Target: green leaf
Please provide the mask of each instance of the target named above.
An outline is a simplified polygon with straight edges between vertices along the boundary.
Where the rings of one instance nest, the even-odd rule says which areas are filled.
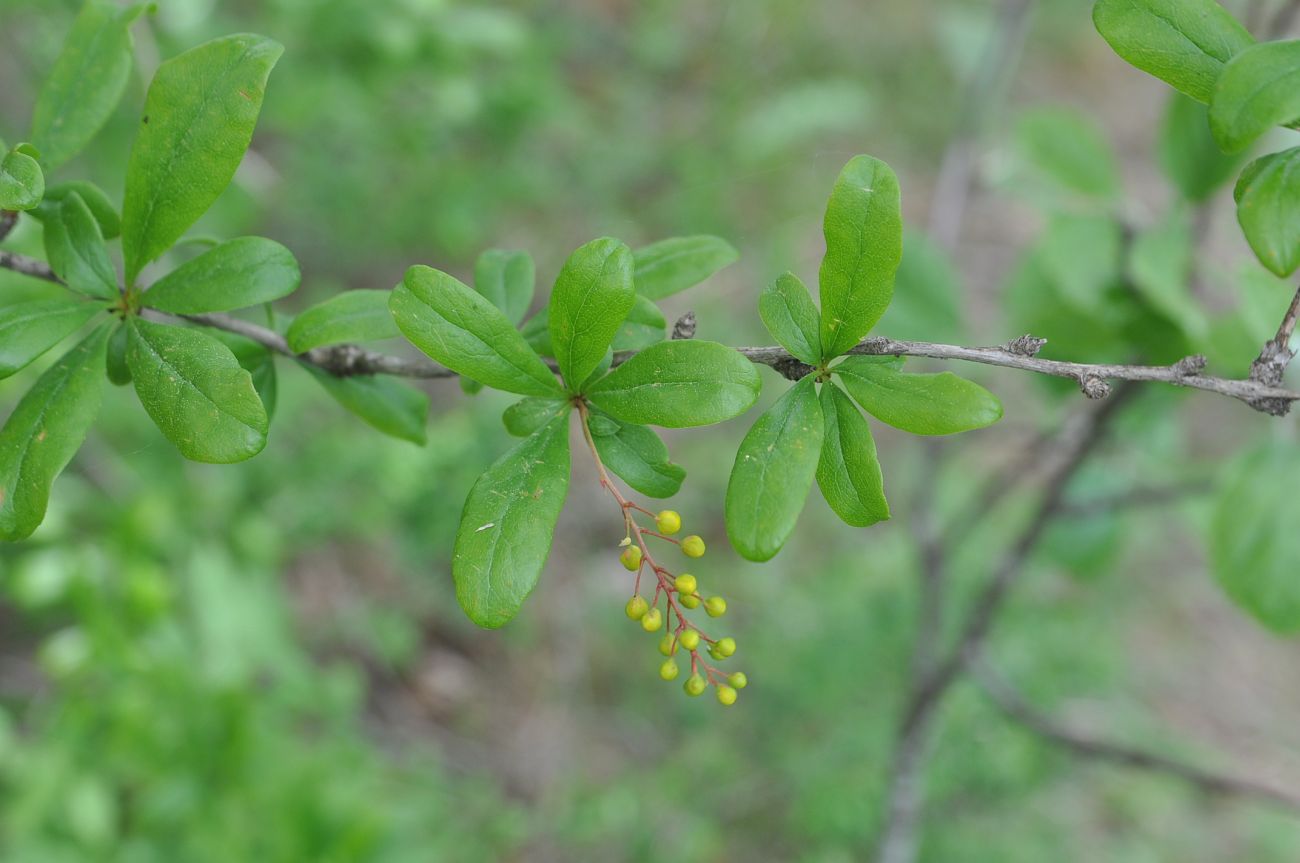
[[[1224,475],[1228,478],[1215,507],[1209,538],[1210,557],[1217,580],[1232,599],[1272,631],[1287,634],[1300,633],[1300,534],[1279,520],[1279,514],[1290,513],[1300,481],[1300,458],[1293,443],[1277,441],[1258,448],[1233,461]]]
[[[453,370],[491,387],[523,395],[558,396],[565,392],[554,376],[502,312],[485,298],[448,274],[418,264],[408,269],[404,281],[390,295],[389,308],[402,334],[418,348],[435,360]]]
[[[37,160],[32,156],[28,147],[21,144],[6,153],[0,163],[0,209],[15,211],[31,210],[41,203],[45,189],[44,175]]]
[[[539,355],[545,357],[554,357],[554,352],[549,331],[549,312],[547,308],[543,307],[523,324],[519,331],[530,347]]]
[[[882,331],[895,338],[942,342],[958,342],[965,335],[959,298],[961,293],[960,280],[947,253],[921,231],[905,229],[903,256],[896,274],[893,300],[878,326]]]
[[[867,334],[884,313],[892,297],[894,276],[902,255],[902,226],[898,180],[887,164],[868,156],[855,156],[842,170],[831,193],[824,219],[826,250],[819,273],[821,308],[821,355],[826,360],[845,353]]]
[[[741,443],[730,477],[725,502],[726,529],[731,543],[742,556],[753,561],[767,561],[778,553],[791,534],[816,476],[824,436],[824,419],[814,387],[814,376],[807,376],[794,385],[756,421]]]
[[[632,307],[634,295],[631,252],[623,243],[611,238],[600,238],[584,245],[571,254],[558,276],[548,305],[551,342],[562,374],[571,391],[576,391],[600,363],[618,330]]]
[[[475,263],[474,288],[503,312],[511,323],[517,325],[522,321],[533,299],[535,288],[535,268],[531,257],[527,252],[490,249],[481,254]]]
[[[1237,216],[1245,237],[1261,263],[1279,277],[1287,277],[1300,266],[1300,147],[1266,156],[1250,164],[1241,175],[1234,192],[1237,204]]]
[[[248,338],[236,334],[210,328],[206,333],[220,342],[230,350],[242,368],[249,372],[253,385],[267,412],[268,420],[273,416],[278,396],[278,376],[276,372],[275,359],[276,355],[267,347]],[[110,342],[110,354],[113,347]]]
[[[1202,103],[1174,91],[1170,96],[1160,131],[1157,154],[1162,168],[1186,200],[1197,203],[1205,201],[1237,170],[1242,160],[1241,155],[1226,155],[1221,152],[1210,130],[1208,110]]]
[[[567,410],[501,457],[476,481],[466,501],[455,544],[452,569],[459,604],[473,622],[485,628],[498,628],[513,618],[535,586],[550,550],[556,524],[568,490],[570,465]]]
[[[1088,196],[1106,199],[1115,197],[1120,189],[1119,169],[1109,145],[1094,123],[1077,111],[1056,107],[1044,107],[1031,110],[1022,115],[1018,122],[1017,137],[1021,151],[1037,169],[1066,190]]]
[[[423,446],[426,442],[426,423],[430,400],[427,394],[383,375],[352,376],[340,378],[309,364],[302,364],[330,395],[345,408],[376,429],[391,436]]]
[[[933,374],[912,374],[901,371],[896,365],[869,357],[851,356],[831,370],[842,378],[846,389],[864,409],[886,423],[907,432],[923,435],[945,435],[986,427],[1002,417],[1002,406],[994,395],[982,387],[948,372]]]
[[[676,340],[662,342],[645,349],[615,369],[588,390],[590,400],[615,418],[627,422],[673,427],[703,426],[728,420],[748,410],[757,399],[761,386],[760,378],[750,362],[731,348],[712,342],[697,340]]]
[[[1193,238],[1188,220],[1182,213],[1174,212],[1162,223],[1137,233],[1130,243],[1128,264],[1129,280],[1138,295],[1163,316],[1175,323],[1194,341],[1198,341],[1207,333],[1208,323],[1191,291],[1193,264]]]
[[[246,460],[259,453],[266,444],[268,416],[249,375],[226,345],[199,331],[136,319],[131,320],[127,359],[138,397],[157,426],[185,457],[199,462],[230,463]]]
[[[659,300],[697,285],[738,259],[740,253],[722,238],[708,235],[696,235],[665,239],[636,250],[633,255],[635,268],[634,278],[636,292],[652,300]]]
[[[129,341],[129,328],[125,321],[120,321],[113,329],[108,342],[106,374],[111,383],[117,386],[123,386],[131,383],[131,375],[127,360],[127,352]]]
[[[670,461],[667,447],[653,430],[646,426],[632,423],[622,423],[598,412],[592,412],[589,423],[597,451],[604,465],[638,492],[654,498],[668,498],[678,493],[686,474],[684,469]],[[598,433],[596,427],[601,421],[612,424],[612,428],[602,429],[605,433]]]
[[[279,243],[261,237],[244,237],[225,242],[190,260],[156,282],[144,293],[142,301],[145,306],[176,314],[196,314],[225,311],[266,303],[287,296],[299,286],[301,276],[298,264],[291,252]]]
[[[890,510],[884,494],[883,479],[874,441],[868,424],[858,409],[837,385],[829,382],[821,386],[820,401],[825,427],[824,439],[816,472],[817,482],[829,506],[843,521],[852,526],[865,527],[890,518]]]
[[[759,301],[759,311],[764,324],[773,337],[792,355],[807,364],[817,365],[821,358],[820,344],[819,314],[811,295],[801,280],[792,273],[788,272],[781,275],[762,292]]]
[[[1046,273],[1055,283],[1061,298],[1078,311],[1099,318],[1103,316],[1108,300],[1107,291],[1122,276],[1123,232],[1118,222],[1110,216],[1059,214],[1052,217],[1046,232],[1039,243],[1037,253]]]
[[[71,193],[77,193],[89,209],[99,226],[101,234],[105,240],[113,239],[121,234],[120,216],[105,192],[94,184],[87,181],[72,181],[58,184],[47,188],[45,194],[45,202],[61,202]],[[39,208],[33,215],[43,219],[45,215]]]
[[[303,353],[318,347],[342,343],[396,338],[400,333],[389,310],[389,292],[363,289],[343,292],[302,312],[289,326],[286,335],[290,348],[297,353]]]
[[[0,540],[15,541],[27,538],[43,520],[53,482],[79,448],[99,409],[108,326],[100,326],[47,370],[21,400],[0,431]]]
[[[1209,103],[1222,68],[1235,54],[1252,45],[1254,40],[1244,27],[1214,0],[1100,0],[1093,8],[1093,19],[1097,30],[1119,56],[1135,67],[1162,80],[1198,101]]]
[[[526,397],[508,407],[502,415],[503,423],[510,434],[519,437],[526,437],[544,426],[562,410],[566,409],[567,402],[559,399],[549,398]]]
[[[588,429],[593,437],[616,435],[623,426],[620,422],[605,414],[594,411],[593,410],[587,420]]]
[[[159,67],[148,90],[142,120],[129,158],[123,213],[123,246],[128,284],[133,282],[143,266],[165,252],[213,203],[230,182],[249,145],[263,99],[266,80],[284,48],[277,42],[253,34],[238,34],[213,40],[172,58]]]
[[[75,332],[98,313],[105,311],[103,306],[66,297],[53,299],[33,300],[0,307],[0,379],[6,378],[25,367],[68,336]]]
[[[1241,51],[1226,64],[1216,86],[1209,110],[1210,126],[1215,139],[1226,153],[1238,153],[1274,126],[1293,123],[1300,119],[1300,41],[1261,43]]]
[[[667,323],[663,313],[653,301],[640,294],[635,294],[632,307],[615,336],[612,345],[614,351],[640,350],[665,339]]]
[[[73,290],[92,296],[111,300],[119,295],[118,282],[98,222],[78,193],[70,192],[56,205],[41,208],[47,213],[44,222],[44,242],[47,258],[52,270]]]
[[[112,3],[91,0],[84,5],[73,26],[37,100],[33,113],[32,140],[41,151],[43,163],[48,170],[59,166],[82,150],[107,122],[121,99],[130,75],[133,56],[133,45],[129,28],[145,8],[143,4],[122,8]]]

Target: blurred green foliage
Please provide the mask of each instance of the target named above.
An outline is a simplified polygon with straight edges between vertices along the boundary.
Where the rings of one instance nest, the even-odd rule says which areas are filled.
[[[684,700],[654,678],[654,654],[620,612],[627,593],[614,560],[620,530],[587,467],[578,467],[552,559],[530,610],[501,633],[476,632],[456,609],[449,573],[450,544],[468,484],[508,443],[498,416],[508,400],[437,383],[427,447],[379,437],[322,396],[307,373],[283,363],[276,422],[266,454],[231,468],[183,463],[123,390],[106,391],[102,425],[60,483],[48,521],[28,544],[0,549],[0,860],[69,861],[855,860],[875,835],[912,632],[915,555],[908,513],[929,452],[882,433],[897,520],[865,532],[844,527],[816,500],[778,563],[753,567],[723,549],[720,500],[742,424],[669,441],[689,480],[674,505],[711,546],[706,578],[729,598],[751,685],[731,712]],[[848,155],[870,149],[900,168],[908,214],[921,203],[994,14],[983,2],[691,4],[667,0],[522,3],[167,0],[136,36],[143,70],[202,39],[232,31],[260,31],[286,44],[248,161],[200,230],[225,237],[255,230],[289,245],[304,264],[304,304],[349,287],[389,288],[414,261],[467,274],[487,244],[533,249],[546,286],[568,248],[607,232],[635,245],[671,234],[714,232],[742,248],[741,266],[668,306],[698,311],[701,336],[739,344],[758,340],[757,288],[781,270],[814,271],[826,184]],[[913,228],[884,334],[941,341],[1042,334],[1059,357],[1122,360],[1140,343],[1154,362],[1204,350],[1223,373],[1242,373],[1287,301],[1284,287],[1241,254],[1207,268],[1215,302],[1203,321],[1171,320],[1166,282],[1192,223],[1166,193],[1143,222],[1153,266],[1117,236],[1118,174],[1155,161],[1157,127],[1103,171],[1092,154],[1112,136],[1054,108],[988,130],[1008,195],[1035,203],[1046,225],[1005,280],[953,263]],[[1169,689],[1295,748],[1294,725],[1274,702],[1250,705],[1207,674],[1216,641],[1247,652],[1261,679],[1295,694],[1290,665],[1208,585],[1196,549],[1211,509],[1195,498],[1170,509],[1078,518],[1055,527],[997,632],[994,657],[1037,703],[1095,718],[1100,731],[1198,757],[1185,705]],[[1208,802],[1169,780],[1080,764],[1009,723],[972,687],[949,703],[929,772],[926,861],[1294,861],[1300,826],[1264,808]],[[1154,391],[1132,407],[1122,452],[1109,455],[1071,489],[1082,500],[1149,483],[1210,475],[1221,452],[1261,431],[1257,418]],[[77,6],[69,0],[0,0],[0,135],[16,141]],[[934,507],[946,517],[980,506],[973,478],[1007,463],[1015,446],[1079,398],[1071,385],[1019,385],[999,376],[1011,428],[948,450]],[[1027,53],[1034,103],[1101,62],[1083,3],[1044,2]],[[963,606],[1032,503],[1017,495],[957,551],[954,607]],[[143,79],[137,75],[103,139],[64,171],[96,180],[117,200]],[[0,272],[5,295],[40,297],[54,288]],[[25,219],[7,246],[38,254],[39,227]],[[29,369],[0,385],[5,412],[39,372]],[[1169,170],[1190,199],[1206,193],[1176,155]],[[1022,239],[1038,219],[1001,200]],[[1183,656],[1171,670],[1149,654]]]

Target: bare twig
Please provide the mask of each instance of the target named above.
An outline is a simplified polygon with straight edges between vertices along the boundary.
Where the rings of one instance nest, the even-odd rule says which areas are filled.
[[[1069,727],[1033,705],[1007,680],[981,656],[974,656],[967,662],[970,672],[993,703],[1007,716],[1045,739],[1082,756],[1099,759],[1170,776],[1211,794],[1228,795],[1261,801],[1279,806],[1293,813],[1300,812],[1300,795],[1250,779],[1218,773],[1167,756],[1126,745],[1099,739]]]
[[[927,357],[936,359],[966,361],[1033,372],[1076,380],[1089,397],[1101,397],[1109,392],[1106,380],[1156,382],[1208,391],[1235,398],[1269,414],[1300,399],[1300,394],[1262,381],[1220,378],[1201,374],[1205,358],[1192,356],[1168,366],[1077,363],[1043,359],[1029,354],[1030,346],[1041,346],[1045,340],[1024,336],[997,347],[968,347],[876,337],[864,339],[848,353],[862,355]],[[302,355],[294,355],[284,338],[275,331],[230,315],[208,314],[185,316],[192,322],[241,335],[278,353],[295,357],[339,376],[379,374],[428,379],[455,377],[456,373],[429,360],[396,357],[367,350],[351,344],[316,349]],[[780,346],[763,347],[739,347],[735,349],[753,363],[807,374],[812,368],[801,364]],[[0,251],[0,267],[61,284],[61,280],[43,262],[11,252]],[[624,362],[636,352],[622,352],[614,356],[614,365]]]
[[[1271,386],[1279,385],[1286,370],[1296,353],[1290,343],[1300,317],[1300,289],[1296,291],[1274,337],[1264,344],[1260,354],[1252,363],[1249,380]],[[1261,397],[1248,402],[1255,409],[1277,416],[1286,415],[1291,403],[1270,397]]]

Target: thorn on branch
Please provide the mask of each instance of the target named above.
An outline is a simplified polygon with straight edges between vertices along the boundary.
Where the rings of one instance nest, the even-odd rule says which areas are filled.
[[[1086,374],[1079,377],[1080,389],[1087,398],[1095,400],[1103,399],[1110,395],[1112,386],[1104,379],[1094,374]]]
[[[688,311],[676,321],[672,329],[671,338],[675,340],[692,339],[696,333],[697,320],[694,311]]]
[[[771,366],[779,373],[788,380],[797,382],[815,371],[814,367],[810,365],[792,357],[780,359]]]
[[[1003,349],[1007,352],[1018,356],[1031,357],[1036,356],[1047,342],[1047,339],[1025,334],[1007,343]]]

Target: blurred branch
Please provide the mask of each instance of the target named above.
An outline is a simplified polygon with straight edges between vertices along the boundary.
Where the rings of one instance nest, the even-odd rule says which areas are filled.
[[[1060,515],[1075,518],[1087,518],[1129,509],[1153,507],[1195,496],[1207,494],[1214,490],[1214,484],[1207,480],[1197,480],[1164,487],[1137,488],[1111,495],[1105,495],[1082,501],[1064,503],[1060,509]]]
[[[1248,380],[1270,386],[1277,386],[1296,353],[1291,347],[1290,343],[1300,317],[1300,288],[1298,288],[1281,322],[1274,338],[1265,343],[1258,357],[1253,361]],[[1291,405],[1287,402],[1265,396],[1248,402],[1253,408],[1277,416],[1285,416]]]
[[[1268,37],[1274,39],[1279,38],[1291,32],[1295,27],[1300,16],[1300,0],[1288,0],[1276,12],[1267,29]]]
[[[1128,746],[1094,738],[1069,727],[1033,705],[985,659],[977,655],[971,657],[967,664],[972,675],[994,704],[1007,716],[1036,734],[1081,756],[1108,761],[1130,767],[1168,775],[1190,784],[1207,793],[1250,798],[1277,805],[1294,813],[1300,812],[1300,796],[1253,780],[1216,773],[1163,755]]]
[[[1202,375],[1206,359],[1194,355],[1167,366],[1080,363],[1041,359],[1035,355],[1047,340],[1026,335],[996,347],[969,347],[877,337],[866,338],[848,352],[857,355],[926,357],[935,359],[964,361],[1028,371],[1075,380],[1088,398],[1102,399],[1111,392],[1107,380],[1156,382],[1209,391],[1241,400],[1260,411],[1283,416],[1300,395],[1264,379],[1231,379]],[[347,344],[315,349],[303,354],[295,354],[281,335],[268,328],[225,314],[182,315],[185,320],[240,335],[283,355],[294,357],[338,376],[377,374],[429,379],[455,377],[456,372],[428,360],[395,357]],[[752,362],[769,366],[787,373],[792,370],[805,374],[813,371],[779,346],[734,348]],[[59,284],[63,283],[43,261],[0,250],[0,267]],[[614,365],[623,363],[636,353],[629,351],[615,354]],[[1291,328],[1295,326],[1296,303],[1292,303]]]

